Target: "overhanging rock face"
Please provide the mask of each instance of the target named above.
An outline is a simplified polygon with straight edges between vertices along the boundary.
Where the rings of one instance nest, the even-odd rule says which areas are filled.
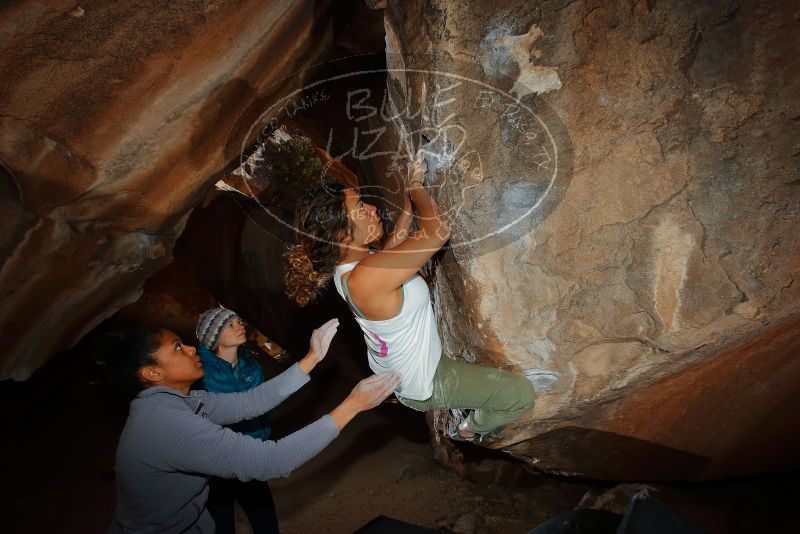
[[[290,76],[318,60],[332,39],[330,2],[117,2],[80,7],[74,2],[20,2],[0,7],[3,23],[0,60],[3,81],[0,93],[0,203],[1,298],[0,325],[4,347],[0,368],[0,378],[25,379],[52,354],[69,347],[99,322],[138,297],[143,281],[170,261],[172,246],[192,209],[226,166],[238,162],[239,151],[260,132],[250,127],[270,118],[259,116],[278,92],[302,84],[302,76]]]
[[[532,413],[505,431],[495,445],[548,471],[603,478],[692,479],[751,473],[794,466],[800,404],[800,285],[800,176],[798,172],[800,121],[797,14],[794,2],[526,2],[515,0],[502,3],[391,1],[384,14],[395,132],[427,147],[432,187],[454,226],[453,246],[436,269],[436,296],[444,345],[450,354],[525,372],[544,388]],[[316,62],[332,39],[330,2],[117,2],[101,7],[22,1],[1,8],[3,88],[0,92],[0,259],[0,335],[4,342],[0,378],[24,379],[56,351],[67,348],[101,320],[138,296],[143,281],[166,263],[189,212],[258,132],[252,129],[275,98],[303,85],[302,77],[285,78]]]
[[[445,0],[432,2],[390,2],[385,14],[391,93],[399,131],[428,146],[429,178],[454,228],[453,246],[437,269],[436,298],[444,344],[449,354],[518,370],[551,387],[541,391],[534,411],[505,431],[496,445],[549,472],[614,479],[694,479],[750,473],[798,465],[791,444],[796,443],[800,413],[800,316],[800,180],[797,143],[800,138],[800,78],[796,6],[787,1],[763,5],[756,2],[505,2],[499,7]]]

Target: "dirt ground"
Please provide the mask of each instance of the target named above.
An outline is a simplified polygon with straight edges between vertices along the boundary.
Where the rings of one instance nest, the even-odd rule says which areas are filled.
[[[532,487],[507,488],[473,483],[434,462],[423,415],[398,405],[386,405],[375,411],[360,415],[328,449],[288,478],[271,482],[282,530],[287,534],[302,534],[315,532],[348,533],[355,531],[376,517],[382,515],[430,528],[441,528],[464,533],[524,533],[548,518],[575,507],[588,488],[585,484],[564,482],[548,477],[540,477],[539,484]]]

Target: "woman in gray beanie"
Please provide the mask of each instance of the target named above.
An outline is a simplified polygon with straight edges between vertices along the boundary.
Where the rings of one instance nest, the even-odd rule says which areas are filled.
[[[219,306],[206,311],[200,315],[196,325],[197,349],[205,372],[204,377],[192,387],[215,393],[244,392],[260,385],[264,380],[261,366],[250,350],[245,347],[245,324],[235,311]],[[250,523],[254,534],[271,534],[279,532],[277,518],[273,498],[267,481],[254,480],[245,482],[235,479],[213,478],[210,482],[210,491],[207,507],[216,524],[216,533],[221,534],[235,534],[234,502],[238,501]],[[227,426],[232,430],[263,441],[269,439],[271,434],[271,424],[267,413],[259,417]],[[333,319],[318,329],[322,335],[334,336],[339,320]]]

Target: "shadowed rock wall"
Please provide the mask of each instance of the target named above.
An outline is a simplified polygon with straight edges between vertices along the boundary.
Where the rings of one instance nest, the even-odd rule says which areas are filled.
[[[798,9],[791,2],[505,1],[494,3],[391,1],[385,11],[388,81],[398,135],[428,147],[431,187],[454,226],[452,248],[437,266],[435,295],[445,349],[452,355],[517,370],[551,387],[541,392],[535,410],[502,434],[495,445],[547,471],[604,478],[692,479],[796,467],[790,445],[798,438],[800,250]],[[0,333],[5,343],[0,378],[24,379],[56,351],[69,347],[102,319],[138,297],[143,281],[170,261],[173,244],[190,211],[258,132],[248,130],[276,97],[303,85],[301,77],[284,78],[317,60],[332,40],[330,4],[305,2],[45,4],[23,1],[0,8],[3,85],[0,91],[0,258]]]
[[[96,324],[139,296],[144,280],[170,261],[173,244],[191,211],[225,167],[238,162],[239,150],[259,132],[249,130],[277,92],[302,84],[301,76],[288,77],[316,61],[332,40],[330,2],[83,2],[21,2],[9,3],[0,8],[0,69],[3,79],[0,95],[0,212],[2,269],[0,273],[0,333],[4,342],[0,378],[25,379],[53,353],[68,348]]]
[[[408,132],[428,130],[433,185],[454,229],[452,247],[437,270],[437,304],[446,350],[453,355],[514,369],[555,384],[540,393],[535,409],[503,433],[496,445],[543,469],[573,475],[620,479],[688,479],[743,474],[798,465],[788,445],[798,439],[800,367],[800,289],[796,280],[800,272],[800,98],[798,8],[794,2],[504,1],[491,5],[442,0],[431,2],[389,2],[385,15],[388,53],[398,67],[388,83],[398,109],[423,109],[403,116],[397,127]],[[506,222],[508,213],[528,213],[518,225],[506,228],[506,240],[486,239]]]

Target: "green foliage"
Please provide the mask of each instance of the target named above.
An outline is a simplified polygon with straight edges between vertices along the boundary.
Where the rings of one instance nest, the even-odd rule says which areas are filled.
[[[319,179],[322,174],[322,164],[314,149],[314,144],[307,138],[297,137],[281,142],[270,142],[265,144],[264,151],[264,159],[272,166],[273,180],[286,184],[290,183],[301,184],[310,184]]]

